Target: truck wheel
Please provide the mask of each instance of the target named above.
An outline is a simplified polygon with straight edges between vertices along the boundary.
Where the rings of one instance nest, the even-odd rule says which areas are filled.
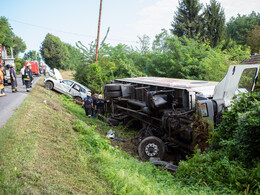
[[[82,102],[82,98],[77,96],[78,97],[74,97],[74,99],[80,102]]]
[[[109,118],[107,119],[109,124],[113,126],[118,126],[119,124],[119,120],[113,119],[114,118]]]
[[[141,142],[138,147],[138,153],[140,158],[145,161],[149,160],[150,157],[158,158],[162,159],[165,153],[165,146],[162,140],[157,137],[153,136],[150,136],[141,141]]]
[[[153,134],[149,128],[147,127],[145,127],[140,130],[139,131],[136,135],[135,139],[136,141],[136,145],[138,146],[143,139],[149,136],[153,136]]]
[[[120,91],[121,89],[121,85],[115,84],[107,84],[106,86],[105,84],[105,88],[107,92],[112,91]]]
[[[51,81],[47,81],[45,84],[45,88],[49,90],[52,90],[54,85]]]
[[[121,95],[121,91],[113,91],[109,92],[106,92],[105,95],[107,98],[111,98],[120,97]]]

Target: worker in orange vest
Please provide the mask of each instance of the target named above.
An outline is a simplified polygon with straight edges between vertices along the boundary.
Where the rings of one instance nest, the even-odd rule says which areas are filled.
[[[5,96],[4,87],[4,83],[3,68],[4,68],[1,64],[0,66],[0,96]]]

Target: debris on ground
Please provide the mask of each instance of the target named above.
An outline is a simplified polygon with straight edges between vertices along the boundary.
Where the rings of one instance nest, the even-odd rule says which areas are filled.
[[[121,138],[115,137],[115,132],[114,131],[110,129],[107,134],[106,137],[110,139],[113,139],[117,141],[125,142],[125,140]]]
[[[157,166],[163,166],[167,169],[172,171],[176,171],[178,167],[179,166],[172,164],[174,163],[169,162],[171,163],[165,161],[161,161],[160,158],[154,158],[152,157],[148,160],[153,164]]]

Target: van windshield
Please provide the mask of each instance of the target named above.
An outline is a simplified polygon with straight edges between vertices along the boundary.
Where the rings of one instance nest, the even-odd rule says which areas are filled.
[[[238,87],[240,89],[245,89],[249,92],[252,92],[252,90],[254,82],[255,76],[257,72],[257,68],[252,68],[248,69],[245,69],[242,74],[239,82]]]

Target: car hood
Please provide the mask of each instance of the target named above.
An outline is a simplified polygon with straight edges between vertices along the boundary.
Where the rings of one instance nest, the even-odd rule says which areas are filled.
[[[54,73],[57,80],[63,80],[62,76],[59,71],[59,69],[58,71],[55,67],[54,69]]]

